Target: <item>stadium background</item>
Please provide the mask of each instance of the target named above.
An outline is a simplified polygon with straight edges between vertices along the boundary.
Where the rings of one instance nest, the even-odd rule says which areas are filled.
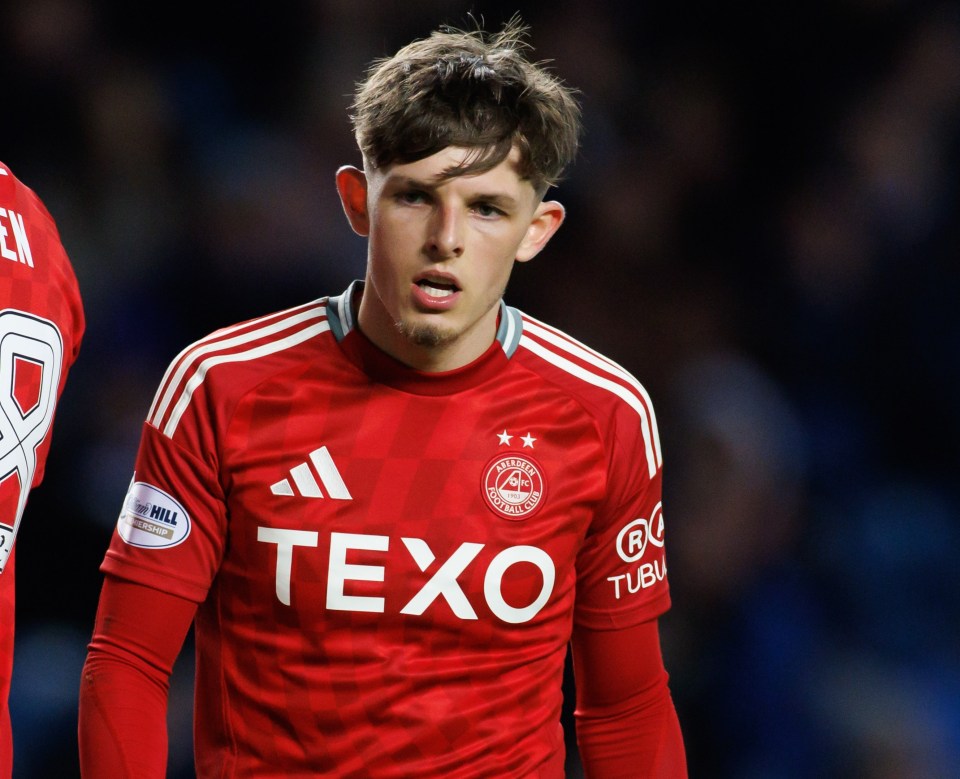
[[[694,777],[750,779],[946,777],[960,775],[960,489],[960,339],[957,208],[960,185],[960,15],[957,3],[920,0],[812,0],[808,2],[481,2],[322,0],[213,6],[60,0],[5,0],[0,16],[0,157],[41,195],[54,215],[80,278],[90,328],[59,412],[46,482],[32,497],[18,545],[18,637],[13,699],[18,779],[76,775],[76,693],[100,583],[98,568],[130,476],[140,425],[165,365],[185,344],[219,326],[340,290],[363,270],[362,243],[346,227],[332,182],[338,164],[358,161],[345,115],[350,92],[365,63],[445,21],[462,26],[470,9],[493,27],[518,10],[532,26],[536,53],[582,93],[587,133],[582,154],[557,196],[568,206],[568,223],[537,262],[517,269],[509,302],[570,332],[625,365],[645,383],[657,407],[665,460],[665,508],[673,610],[662,620],[665,651]],[[177,665],[170,709],[172,777],[190,777],[190,656]],[[569,776],[581,775],[572,751]]]

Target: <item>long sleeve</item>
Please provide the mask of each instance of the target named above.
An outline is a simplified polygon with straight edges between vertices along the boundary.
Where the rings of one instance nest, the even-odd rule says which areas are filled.
[[[578,744],[586,776],[591,779],[685,779],[687,772],[684,744],[661,655],[657,621],[653,620],[629,628],[603,631],[578,628],[574,631],[572,643],[577,702],[575,713]]]
[[[170,675],[196,611],[194,602],[107,575],[102,589],[93,636],[81,677],[78,735],[81,773],[83,779],[163,779],[166,773],[167,753],[166,709]]]

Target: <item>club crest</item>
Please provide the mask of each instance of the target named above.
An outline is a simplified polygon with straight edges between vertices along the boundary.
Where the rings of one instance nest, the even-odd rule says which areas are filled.
[[[531,457],[514,453],[497,455],[488,464],[484,470],[481,486],[483,495],[489,507],[497,514],[507,519],[516,520],[524,519],[536,512],[543,501],[545,486],[541,468]]]

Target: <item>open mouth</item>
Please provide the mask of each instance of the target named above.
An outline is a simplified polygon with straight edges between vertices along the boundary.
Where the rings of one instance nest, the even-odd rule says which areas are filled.
[[[433,278],[425,278],[417,281],[416,285],[428,295],[434,298],[443,298],[448,297],[460,291],[459,287],[450,281]]]

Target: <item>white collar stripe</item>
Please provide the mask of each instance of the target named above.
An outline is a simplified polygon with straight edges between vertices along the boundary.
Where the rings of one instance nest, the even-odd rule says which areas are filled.
[[[508,358],[512,356],[519,344],[520,337],[523,329],[523,324],[519,311],[506,305],[501,302],[501,321],[497,336],[503,350]]]
[[[200,363],[184,387],[162,431],[167,437],[172,437],[181,418],[197,388],[202,384],[209,369],[219,364],[249,361],[290,348],[330,329],[329,323],[325,320],[280,339],[266,343],[245,351],[223,354],[207,358]]]
[[[606,390],[621,398],[639,415],[649,475],[652,480],[661,465],[660,450],[652,407],[645,405],[637,394],[630,388],[592,372],[550,349],[525,334],[521,339],[520,344],[552,365],[592,385]]]
[[[322,305],[311,304],[309,308],[291,310],[278,319],[273,315],[220,330],[188,346],[172,362],[160,384],[147,418],[150,423],[157,427],[167,412],[174,397],[187,374],[201,357],[215,351],[230,349],[271,335],[325,315],[326,307]],[[232,334],[242,330],[247,331],[231,337]],[[292,312],[292,316],[285,315]]]
[[[336,309],[344,334],[352,329],[352,322],[351,309],[347,302],[347,296],[343,294],[337,301]]]
[[[589,360],[599,368],[605,364],[610,367],[603,369],[610,371],[611,368],[636,382],[626,369],[604,355],[596,351],[565,333],[525,314],[524,318],[527,324],[528,332],[537,333],[540,337],[566,349],[574,354],[582,353],[581,358],[585,360],[589,359],[586,355],[591,355],[597,361]]]
[[[525,331],[536,335],[543,340],[600,369],[616,377],[627,384],[640,395],[649,414],[650,422],[656,453],[656,460],[658,467],[662,464],[662,453],[659,440],[659,434],[652,401],[646,389],[632,374],[620,365],[572,338],[525,315]]]

